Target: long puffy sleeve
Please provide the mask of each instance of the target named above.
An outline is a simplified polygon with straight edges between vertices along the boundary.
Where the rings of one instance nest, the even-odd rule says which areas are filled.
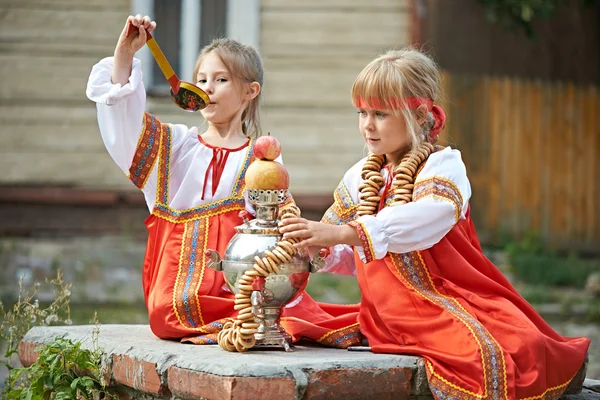
[[[388,252],[402,253],[430,248],[441,240],[467,212],[471,191],[464,164],[459,151],[448,147],[431,155],[416,179],[413,191],[413,202],[401,205],[384,207],[376,216],[363,216],[352,222],[360,237],[363,245],[359,252],[365,262],[383,258]]]
[[[89,99],[97,103],[97,117],[101,135],[106,148],[117,166],[128,176],[131,181],[143,191],[149,208],[152,209],[156,201],[155,197],[157,174],[156,164],[160,138],[150,132],[145,132],[144,126],[146,98],[146,93],[142,79],[141,62],[134,58],[131,75],[126,85],[112,83],[111,78],[113,67],[113,57],[108,57],[103,59],[94,66],[88,80],[86,94]],[[135,157],[136,152],[140,152],[140,157]],[[137,164],[133,165],[136,158]]]
[[[330,255],[329,253],[325,259],[325,266],[317,272],[325,272],[344,275],[356,275],[356,267],[354,259],[354,254],[352,246],[339,244],[329,248]]]
[[[103,59],[93,67],[87,83],[86,96],[97,104],[97,117],[101,135],[106,148],[116,164],[144,194],[149,210],[153,209],[156,202],[156,191],[158,174],[157,169],[163,127],[159,120],[145,112],[146,94],[142,79],[141,62],[137,59],[133,60],[132,72],[127,85],[113,84],[111,78],[114,63],[113,57],[108,57]],[[170,157],[175,157],[186,140],[198,133],[195,129],[190,130],[184,125],[172,125],[169,131],[169,145]],[[175,198],[178,180],[174,178],[172,184],[173,194]]]
[[[132,71],[129,82],[125,85],[111,83],[111,76],[113,68],[113,58],[109,57],[102,60],[94,66],[88,80],[86,94],[89,99],[97,103],[98,122],[103,140],[109,153],[116,163],[127,174],[137,146],[139,137],[141,132],[146,100],[146,93],[143,85],[141,67],[139,59],[134,59]]]

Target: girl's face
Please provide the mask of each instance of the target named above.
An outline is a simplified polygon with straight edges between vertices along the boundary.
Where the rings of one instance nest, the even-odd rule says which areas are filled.
[[[208,122],[215,124],[229,123],[235,120],[241,121],[241,115],[247,104],[242,85],[236,84],[235,79],[225,66],[220,57],[213,52],[209,52],[203,59],[197,74],[197,85],[209,95],[211,103],[200,112]]]
[[[387,162],[394,162],[399,160],[410,143],[406,125],[404,119],[401,115],[397,115],[390,110],[385,110],[361,108],[358,112],[359,114],[359,129],[368,147],[369,151],[377,155],[386,155]]]

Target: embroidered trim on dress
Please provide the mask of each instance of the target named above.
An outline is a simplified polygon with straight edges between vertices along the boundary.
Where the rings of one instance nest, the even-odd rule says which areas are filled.
[[[217,338],[218,334],[222,329],[225,323],[234,320],[230,318],[224,318],[212,322],[207,324],[200,328],[200,330],[203,334],[202,335],[183,338],[181,340],[182,343],[191,343],[199,345],[206,344],[217,344]]]
[[[162,124],[161,146],[160,146],[158,170],[157,187],[156,200],[157,204],[168,204],[169,194],[170,166],[172,138],[172,129],[170,125],[166,124]]]
[[[321,221],[321,222],[336,225],[344,225],[356,218],[355,214],[358,208],[358,204],[354,203],[344,183],[340,182],[334,193],[334,203],[325,213]]]
[[[245,188],[245,175],[249,165],[255,160],[254,154],[253,147],[255,139],[250,138],[248,145],[248,150],[245,157],[242,167],[236,179],[236,182],[232,191],[232,195],[236,197],[243,197]]]
[[[317,340],[317,342],[325,346],[337,348],[346,348],[350,346],[360,345],[362,340],[359,328],[359,323],[357,323],[335,330],[329,332]]]
[[[427,197],[431,197],[451,202],[455,208],[455,222],[458,222],[462,213],[463,201],[462,195],[455,183],[448,179],[437,176],[432,176],[432,177],[424,179],[415,183],[413,194],[413,201],[417,201]]]
[[[241,198],[231,197],[190,209],[180,210],[174,209],[164,204],[158,203],[156,204],[152,214],[174,223],[185,223],[196,220],[200,218],[210,217],[232,211],[240,211],[245,209],[245,202],[243,197]]]
[[[474,337],[480,350],[484,379],[485,393],[477,394],[449,382],[436,373],[430,365],[429,371],[429,384],[433,393],[440,398],[450,398],[463,399],[482,398],[498,400],[508,398],[506,378],[506,368],[503,351],[494,338],[480,322],[468,313],[456,299],[444,295],[438,291],[434,284],[420,252],[416,251],[402,254],[388,253],[392,262],[403,281],[417,293],[434,304],[444,309],[466,326]]]
[[[557,400],[563,397],[563,394],[567,387],[570,383],[573,378],[578,374],[576,373],[573,377],[566,382],[560,385],[548,388],[541,394],[536,396],[518,399],[516,400],[535,400],[539,399],[550,400]]]
[[[361,246],[363,247],[363,251],[365,256],[366,263],[372,262],[375,258],[372,241],[368,233],[368,232],[365,228],[363,223],[356,221],[352,221],[347,224],[353,227],[357,233],[358,237],[361,242]]]
[[[133,184],[142,190],[158,158],[159,151],[162,132],[162,125],[156,120],[154,116],[146,112],[144,115],[144,120],[141,134],[138,141],[135,152],[129,171],[128,177]]]
[[[201,329],[204,324],[200,303],[198,296],[198,291],[202,282],[206,265],[206,259],[204,255],[207,246],[208,238],[208,219],[204,219],[196,220],[185,224],[180,251],[180,258],[177,275],[174,286],[173,295],[173,308],[178,320],[183,327],[190,329]]]

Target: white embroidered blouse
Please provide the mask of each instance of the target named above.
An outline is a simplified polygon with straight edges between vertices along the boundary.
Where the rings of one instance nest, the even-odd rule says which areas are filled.
[[[425,165],[416,178],[412,202],[398,206],[390,205],[386,206],[375,215],[365,215],[356,219],[357,228],[364,233],[363,246],[357,247],[357,251],[363,262],[367,262],[384,257],[388,252],[399,253],[428,249],[440,241],[453,227],[461,219],[465,218],[471,193],[470,184],[466,174],[466,169],[459,151],[448,147],[431,154]],[[362,167],[367,158],[364,158],[347,171],[335,193],[335,203],[324,216],[323,222],[334,224],[341,224],[350,222],[359,201],[359,187],[363,182],[361,175]],[[327,264],[321,271],[351,275],[355,275],[356,271],[352,247],[347,245],[337,245],[331,248],[331,253],[326,259]],[[383,177],[387,180],[388,170],[384,168],[381,172]]]

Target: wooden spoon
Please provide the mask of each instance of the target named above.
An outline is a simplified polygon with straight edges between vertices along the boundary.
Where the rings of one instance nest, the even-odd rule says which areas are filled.
[[[203,109],[210,104],[210,99],[207,93],[192,83],[181,81],[178,77],[150,32],[146,29],[147,40],[146,44],[149,48],[161,71],[169,83],[171,96],[172,100],[181,108],[186,111],[195,112]],[[139,28],[130,23],[126,33],[126,38]]]

